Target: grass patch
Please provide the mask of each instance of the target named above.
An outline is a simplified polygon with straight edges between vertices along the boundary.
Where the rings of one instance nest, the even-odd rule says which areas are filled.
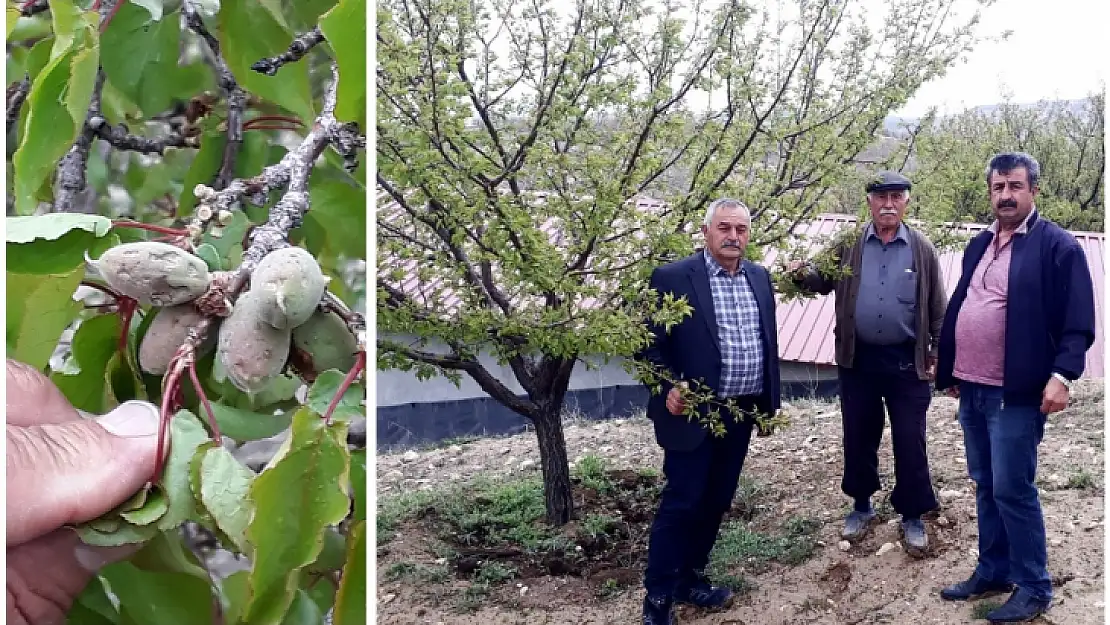
[[[385,581],[391,582],[400,581],[409,581],[424,584],[441,584],[447,582],[451,576],[451,572],[446,566],[438,565],[432,566],[407,562],[397,562],[390,566],[383,574]]]
[[[1090,473],[1083,468],[1069,477],[1066,488],[1071,489],[1076,489],[1085,490],[1097,488],[1096,478]]]
[[[987,620],[987,614],[1001,606],[1003,602],[991,600],[992,601],[982,601],[975,604],[972,610],[972,618],[975,620]]]
[[[613,485],[608,475],[608,469],[606,461],[598,456],[585,455],[576,464],[572,473],[580,479],[582,485],[601,493],[607,493],[612,491]]]
[[[816,549],[816,535],[821,523],[811,519],[793,517],[784,524],[782,534],[770,535],[751,531],[741,522],[732,521],[723,527],[710,558],[708,573],[712,579],[737,591],[730,583],[734,569],[740,569],[752,573],[759,573],[768,569],[773,562],[793,566],[799,565],[811,557]]]
[[[483,563],[479,569],[474,580],[481,584],[490,585],[498,584],[512,579],[517,576],[516,568],[494,561]]]

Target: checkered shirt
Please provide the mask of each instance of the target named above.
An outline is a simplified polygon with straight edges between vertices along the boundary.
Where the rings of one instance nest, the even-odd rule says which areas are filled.
[[[719,395],[724,398],[746,395],[759,395],[763,388],[763,357],[760,314],[755,296],[742,263],[738,272],[731,276],[706,250],[704,254],[711,288],[722,358],[722,365]]]

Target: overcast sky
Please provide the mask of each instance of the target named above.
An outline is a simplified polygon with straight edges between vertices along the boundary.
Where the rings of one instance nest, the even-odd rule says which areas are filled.
[[[950,70],[945,77],[924,86],[899,114],[916,117],[935,104],[951,111],[1000,101],[1007,90],[1018,103],[1036,102],[1041,99],[1078,99],[1103,87],[1106,79],[1107,58],[1110,54],[1110,33],[1107,29],[1110,18],[1106,0],[1002,0],[984,10],[981,34],[998,34],[1010,29],[1014,32],[1007,42],[982,44],[969,55],[967,63]]]

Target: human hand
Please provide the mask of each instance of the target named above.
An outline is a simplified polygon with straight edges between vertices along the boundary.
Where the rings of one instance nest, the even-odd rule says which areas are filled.
[[[1054,377],[1052,377],[1044,389],[1042,397],[1041,413],[1047,415],[1060,411],[1067,407],[1069,400],[1069,390],[1067,386]]]
[[[789,274],[794,277],[800,277],[807,265],[806,261],[802,260],[796,260],[789,262],[786,266]]]
[[[140,545],[107,548],[83,545],[74,530],[63,527],[95,519],[127,500],[144,485],[153,473],[157,451],[158,410],[144,402],[128,402],[97,419],[84,419],[50,380],[32,367],[9,359],[6,363],[7,507],[7,623],[19,625],[63,625],[67,611],[98,569],[136,553]]]
[[[946,394],[953,398],[959,399],[960,395],[960,390],[959,385],[954,385],[945,390]]]
[[[669,412],[673,415],[680,415],[684,411],[686,404],[682,394],[684,390],[688,388],[685,382],[679,382],[669,392],[666,399],[666,406]]]
[[[927,379],[931,381],[935,380],[936,372],[936,368],[938,359],[934,356],[928,356],[926,360],[926,373]],[[957,390],[957,397],[958,395],[958,388]]]

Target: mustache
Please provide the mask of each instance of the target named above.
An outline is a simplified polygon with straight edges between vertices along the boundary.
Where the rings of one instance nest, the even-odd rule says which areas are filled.
[[[1017,208],[1017,203],[1013,200],[1003,200],[998,203],[998,208]]]
[[[733,248],[740,249],[741,245],[737,242],[725,241],[721,246],[722,249],[729,248]]]

